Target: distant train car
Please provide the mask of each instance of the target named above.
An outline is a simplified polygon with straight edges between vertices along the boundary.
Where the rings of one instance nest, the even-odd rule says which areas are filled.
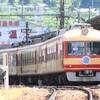
[[[8,51],[7,50],[9,57],[9,67],[10,81],[16,84],[22,83],[29,84],[34,84],[38,83],[39,80],[41,80],[43,84],[53,84],[57,83],[62,84],[66,84],[69,82],[100,82],[100,77],[99,79],[100,73],[100,31],[94,29],[89,26],[91,25],[85,24],[81,24],[77,26],[76,28],[77,24],[74,28],[67,31],[53,38],[43,42],[36,44],[28,46],[16,48],[11,50],[10,48]]]

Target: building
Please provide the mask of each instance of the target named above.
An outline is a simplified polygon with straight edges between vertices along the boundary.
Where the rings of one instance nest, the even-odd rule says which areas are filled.
[[[26,26],[26,22],[25,21],[15,20],[1,19],[0,20],[0,48],[2,46],[11,45],[13,43],[19,42],[24,40],[26,37],[26,30],[25,32]],[[51,30],[47,27],[43,28],[39,26],[35,25],[32,23],[28,23],[28,27],[30,31],[31,30],[32,31],[28,34],[31,36],[42,34],[42,33],[50,31]],[[22,31],[23,29],[23,33]]]
[[[90,19],[91,20],[87,20],[86,22],[91,24],[93,28],[100,30],[100,15],[99,15],[95,17]]]

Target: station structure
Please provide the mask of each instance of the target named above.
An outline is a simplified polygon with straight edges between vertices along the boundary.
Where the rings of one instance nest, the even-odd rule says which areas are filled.
[[[100,30],[100,15],[97,16],[86,21],[86,22],[91,24],[93,28],[98,29],[96,30]]]

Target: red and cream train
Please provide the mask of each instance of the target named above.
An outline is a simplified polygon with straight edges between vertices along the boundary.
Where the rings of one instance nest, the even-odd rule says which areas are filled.
[[[13,84],[21,84],[19,83],[28,84],[37,84],[39,80],[42,80],[42,83],[45,84],[54,84],[58,83],[62,84],[66,84],[69,82],[99,82],[100,80],[100,31],[94,29],[89,26],[91,25],[85,24],[79,24],[75,26],[73,27],[75,28],[66,31],[66,32],[57,36],[53,38],[40,43],[27,46],[23,47],[13,48],[6,50],[1,50],[0,53],[1,56],[3,52],[8,52],[8,54],[9,60],[8,58],[9,65],[9,69],[10,83]],[[1,58],[2,60],[2,55]]]

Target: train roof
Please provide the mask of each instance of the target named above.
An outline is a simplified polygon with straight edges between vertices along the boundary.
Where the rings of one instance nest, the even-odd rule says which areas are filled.
[[[81,28],[77,28],[75,29],[74,29],[67,31],[63,34],[63,39],[66,41],[100,41],[100,31],[96,30],[92,28],[87,28],[79,29]]]
[[[87,23],[76,23],[71,25],[78,25],[85,26],[87,25],[91,26],[91,24]]]
[[[9,51],[10,52],[18,50],[18,51],[25,50],[29,50],[30,51],[29,47],[30,49],[31,47],[31,50],[35,48],[35,49],[40,48],[44,48],[57,43],[62,43],[62,41],[100,41],[100,31],[98,30],[96,30],[92,28],[74,28],[76,29],[72,29],[67,31],[63,34],[61,34],[53,38],[43,42],[37,44],[29,45],[24,47],[12,48],[8,49],[0,50],[0,53]]]
[[[12,52],[18,50],[18,48],[10,48],[6,49],[2,49],[1,48],[0,53],[6,52],[10,51],[8,52]]]

